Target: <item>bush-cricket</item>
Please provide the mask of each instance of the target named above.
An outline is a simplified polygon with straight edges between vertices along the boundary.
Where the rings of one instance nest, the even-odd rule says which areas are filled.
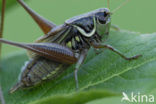
[[[72,64],[76,64],[75,67],[75,71],[74,73],[76,85],[76,89],[79,89],[77,72],[87,55],[88,50],[92,47],[96,50],[96,49],[100,49],[105,48],[109,49],[116,53],[126,60],[131,60],[136,59],[142,55],[137,55],[132,57],[128,57],[124,55],[116,49],[109,45],[105,44],[102,43],[102,39],[105,40],[108,38],[111,25],[111,16],[112,14],[116,9],[112,12],[110,12],[109,7],[108,5],[108,8],[101,8],[81,15],[74,17],[70,19],[66,20],[64,24],[57,26],[53,23],[46,19],[42,17],[26,5],[23,0],[17,0],[20,5],[25,9],[36,22],[42,30],[43,31],[45,35],[37,39],[35,43],[21,43],[9,41],[1,38],[0,43],[3,43],[19,47],[28,50],[29,55],[30,59],[23,67],[19,79],[18,83],[12,88],[11,87],[10,93],[12,93],[18,89],[20,88],[24,88],[34,86],[41,83],[42,81],[50,79],[54,79],[60,75],[64,70]],[[126,0],[119,8],[125,3],[130,0]],[[107,0],[108,4],[109,6],[109,0]],[[4,9],[2,13],[4,16]],[[5,0],[2,1],[5,2]],[[4,3],[3,6],[4,8]],[[3,24],[3,19],[2,22]]]

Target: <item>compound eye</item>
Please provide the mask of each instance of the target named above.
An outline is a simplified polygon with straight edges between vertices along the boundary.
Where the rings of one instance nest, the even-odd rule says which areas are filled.
[[[104,17],[107,17],[108,15],[105,11],[104,13]]]
[[[105,24],[106,22],[106,20],[99,18],[98,19],[99,23],[101,24]]]
[[[101,12],[97,14],[97,20],[98,20],[100,24],[105,24],[106,22],[107,13],[105,12]]]

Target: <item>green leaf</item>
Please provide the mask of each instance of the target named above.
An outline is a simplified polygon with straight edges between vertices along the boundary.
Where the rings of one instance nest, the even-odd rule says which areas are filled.
[[[93,100],[85,104],[138,104],[138,102],[132,102],[134,103],[130,102],[132,103],[128,102],[121,102],[122,96],[115,96],[111,97],[104,98]],[[156,89],[153,90],[149,93],[145,93],[148,95],[146,96],[151,95],[156,96]],[[143,104],[149,104],[149,102],[146,103],[144,99],[144,103],[140,103]],[[142,95],[143,95],[143,94],[142,93]],[[151,102],[151,104],[152,104],[152,103]]]
[[[89,91],[81,92],[68,95],[62,95],[64,96],[60,95],[54,96],[49,97],[36,101],[32,103],[29,104],[46,104],[50,103],[55,104],[82,104],[91,100],[97,99],[98,98],[102,98],[106,97],[106,98],[111,96],[115,96],[117,95],[106,91],[98,90],[91,90]]]
[[[81,67],[78,74],[79,80],[79,87],[80,85],[79,93],[77,93],[81,95],[82,91],[86,90],[87,96],[92,96],[87,90],[93,90],[98,91],[98,90],[121,94],[123,91],[129,93],[133,91],[135,92],[148,93],[155,89],[156,85],[155,80],[156,82],[156,69],[155,71],[156,63],[156,53],[155,55],[156,49],[156,33],[150,34],[143,34],[125,31],[116,32],[118,31],[112,31],[107,42],[104,42],[111,45],[116,48],[122,52],[127,56],[132,56],[137,54],[141,54],[144,56],[136,60],[131,61],[127,61],[123,59],[112,51],[105,49],[101,54],[97,55],[94,52],[92,48],[89,52],[87,58],[85,62]],[[44,104],[50,103],[53,101],[49,99],[55,99],[55,101],[60,100],[54,96],[58,96],[65,99],[65,101],[69,101],[72,97],[65,97],[68,96],[72,96],[72,94],[75,94],[75,83],[73,73],[74,65],[69,68],[58,78],[56,80],[43,83],[39,86],[30,89],[20,90],[12,94],[8,94],[9,89],[17,82],[18,76],[20,72],[20,68],[24,63],[24,61],[28,60],[25,54],[15,54],[17,55],[10,56],[4,59],[2,63],[2,69],[0,72],[0,79],[5,98],[7,104],[13,104],[17,103],[20,104],[31,103],[33,101],[37,100],[37,104],[41,101],[46,101],[46,103],[41,103]],[[73,95],[74,97],[72,101],[76,101],[78,95]],[[84,101],[91,101],[95,99],[88,99]]]
[[[122,103],[121,102],[121,98],[123,97],[107,97],[109,98],[104,98],[91,101],[85,104],[87,104],[127,104],[122,102]]]

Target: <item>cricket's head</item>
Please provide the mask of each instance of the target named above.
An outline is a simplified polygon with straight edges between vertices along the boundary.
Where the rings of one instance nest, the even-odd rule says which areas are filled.
[[[95,15],[96,21],[96,32],[104,38],[107,38],[109,33],[111,22],[111,11],[110,13],[109,9],[105,8],[101,8],[97,10],[96,11]]]
[[[105,8],[101,8],[90,12],[77,16],[70,19],[65,22],[67,25],[71,26],[81,33],[81,35],[85,36],[86,37],[91,37],[95,34],[98,34],[102,36],[103,37],[108,36],[111,22],[111,14],[109,10],[110,9]]]
[[[97,20],[100,24],[105,24],[109,22],[110,20],[110,15],[111,13],[109,9],[105,8],[101,8],[96,10],[95,9],[95,14],[94,14]]]

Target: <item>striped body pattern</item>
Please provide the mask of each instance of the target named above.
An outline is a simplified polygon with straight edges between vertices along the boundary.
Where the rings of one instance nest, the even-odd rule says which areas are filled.
[[[110,14],[109,10],[105,8],[101,8],[85,14],[78,16],[72,18],[68,20],[66,20],[64,24],[59,27],[61,27],[60,31],[56,32],[51,31],[46,35],[39,38],[36,42],[36,43],[45,44],[46,42],[47,46],[52,44],[47,44],[48,43],[55,43],[67,48],[66,50],[71,50],[76,58],[79,58],[80,54],[82,53],[84,49],[88,49],[90,48],[92,43],[97,42],[97,43],[101,42],[101,41],[103,37],[107,37],[109,33],[110,23]],[[30,59],[25,66],[24,66],[20,76],[19,75],[19,80],[17,84],[11,89],[11,92],[13,92],[20,88],[24,88],[32,86],[34,86],[41,83],[42,81],[50,79],[54,79],[60,75],[70,64],[61,63],[61,58],[60,61],[56,60],[49,60],[48,57],[43,57],[31,51],[28,51],[28,56],[29,54]],[[66,55],[65,50],[60,50],[60,52],[65,53]],[[58,55],[57,55],[57,57],[63,57]]]
[[[44,42],[57,43],[72,49],[72,51],[79,53],[85,48],[85,49],[89,49],[91,45],[91,43],[96,42],[100,43],[103,38],[107,39],[108,36],[111,23],[110,13],[108,9],[106,8],[101,8],[96,10],[95,10],[85,14],[71,18],[71,19],[65,21],[65,22],[63,25],[64,28],[56,35],[51,34],[47,34],[49,35],[41,38],[44,38],[39,42]]]
[[[28,51],[29,61],[27,61],[25,65],[22,68],[21,75],[20,73],[19,79],[16,85],[11,88],[10,93],[12,93],[21,88],[33,87],[34,86],[42,83],[43,81],[48,80],[53,80],[58,77],[61,73],[67,69],[70,65],[75,64],[74,76],[76,84],[76,89],[80,88],[79,87],[78,80],[78,71],[83,63],[87,55],[88,51],[91,47],[93,47],[95,51],[101,49],[106,48],[114,52],[126,60],[133,60],[138,58],[143,55],[137,55],[130,57],[125,56],[125,55],[118,50],[114,48],[110,45],[106,43],[105,45],[102,41],[104,41],[108,38],[110,27],[114,28],[115,30],[119,30],[119,28],[115,26],[111,25],[111,16],[112,14],[129,0],[127,0],[111,13],[108,8],[102,8],[71,18],[65,21],[64,24],[58,26],[52,22],[44,18],[34,11],[29,7],[25,4],[23,0],[17,0],[17,1],[27,12],[34,20],[38,25],[45,35],[38,38],[35,42],[36,43],[25,43],[15,42],[0,38],[0,43],[2,43],[14,46],[25,49]],[[4,0],[3,1],[2,20],[0,32],[2,36],[2,34],[4,17],[4,7],[5,5]],[[108,4],[109,4],[109,0],[108,0]]]
[[[41,83],[43,82],[41,81],[48,80],[52,80],[56,78],[58,76],[64,71],[66,70],[64,69],[68,69],[66,68],[70,66],[69,65],[60,63],[53,61],[47,59],[42,57],[37,57],[32,59],[31,59],[25,63],[26,64],[22,67],[21,74],[19,76],[19,82],[12,88],[13,90],[11,91],[17,90],[19,86],[20,87],[22,86],[24,88],[29,87],[33,87],[31,86],[37,85]]]
[[[68,67],[68,65],[59,63],[57,62],[53,62],[50,60],[45,59],[45,58],[40,57],[37,59],[33,59],[27,62],[24,67],[23,66],[22,72],[20,76],[20,79],[18,79],[23,81],[21,82],[24,82],[26,86],[31,86],[35,85],[39,83],[41,83],[41,81],[49,79],[53,79],[61,73]]]

